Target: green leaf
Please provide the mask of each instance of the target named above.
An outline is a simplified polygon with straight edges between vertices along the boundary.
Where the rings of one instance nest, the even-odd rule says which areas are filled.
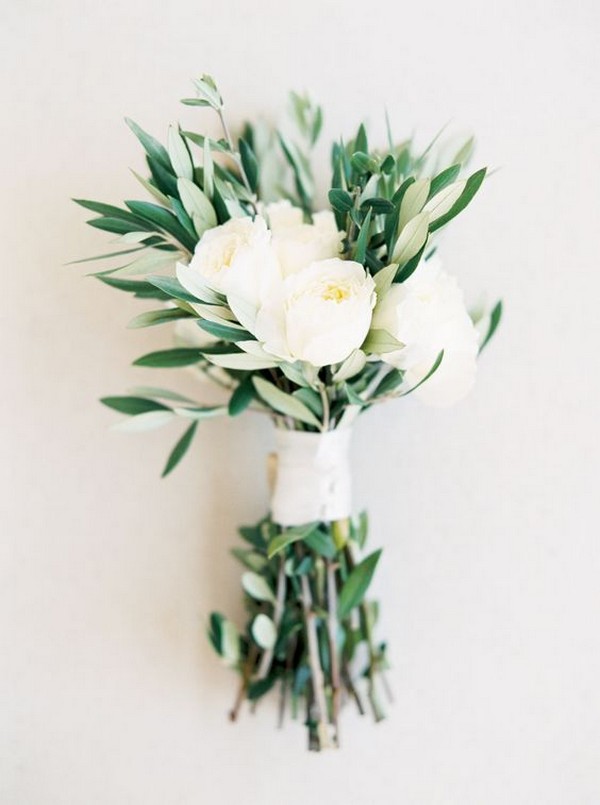
[[[199,319],[198,322],[199,327],[220,340],[231,342],[248,341],[255,340],[255,337],[242,328],[235,326],[232,322],[231,326],[221,324],[205,319]]]
[[[182,131],[183,136],[203,149],[206,142],[209,138],[191,131]],[[230,153],[231,150],[226,140],[223,139],[219,140],[210,140],[210,145],[212,150],[223,153]]]
[[[454,164],[441,172],[431,180],[431,182],[428,200],[430,199],[440,191],[453,182],[457,177],[461,168],[461,164]]]
[[[264,601],[275,604],[275,597],[271,588],[265,579],[257,573],[251,571],[247,571],[242,576],[242,586],[246,593],[252,598],[259,601]]]
[[[248,686],[246,695],[249,701],[255,701],[269,692],[274,685],[277,679],[277,678],[274,674],[263,679],[258,679],[251,682]]]
[[[217,226],[217,217],[214,208],[206,194],[191,181],[185,178],[180,178],[177,183],[179,194],[182,202],[186,210],[194,222],[197,233],[200,237],[207,229]]]
[[[363,263],[365,259],[366,251],[370,233],[370,227],[372,214],[372,210],[370,207],[361,225],[359,236],[354,247],[353,258],[356,262]]]
[[[231,549],[231,554],[243,565],[254,572],[260,573],[264,570],[267,563],[267,558],[253,550],[235,547],[237,548]]]
[[[354,142],[354,151],[360,151],[358,152],[368,153],[368,142],[366,130],[365,125],[361,123],[358,130],[357,135]]]
[[[384,395],[392,391],[402,383],[404,375],[403,371],[393,367],[383,378],[374,391],[372,397],[378,397]]]
[[[291,393],[294,397],[302,402],[321,420],[323,416],[323,403],[320,394],[315,391],[314,389],[306,387],[302,387]]]
[[[204,348],[203,352],[208,361],[213,364],[222,368],[240,371],[256,371],[275,367],[278,363],[269,360],[256,357],[248,353],[243,352],[221,353],[212,353],[208,348]]]
[[[398,267],[398,263],[392,263],[383,268],[374,275],[374,279],[377,297],[378,301],[381,301],[391,286],[397,273]]]
[[[199,349],[187,348],[176,348],[152,352],[141,357],[134,361],[133,365],[138,366],[160,368],[182,367],[192,365],[197,363],[202,359],[202,355]]]
[[[422,210],[429,196],[430,184],[430,179],[418,179],[408,186],[404,195],[400,206],[399,225],[399,229],[402,238],[402,231],[406,225],[418,215]]]
[[[154,410],[132,416],[128,419],[113,426],[113,430],[133,432],[140,432],[158,428],[170,422],[175,416],[173,412],[169,410]]]
[[[259,613],[254,619],[251,626],[251,633],[254,640],[262,649],[269,650],[274,647],[277,637],[277,631],[273,620],[264,613]]]
[[[332,560],[336,554],[336,549],[332,539],[330,533],[325,531],[321,528],[317,528],[310,531],[304,538],[305,543],[312,551]]]
[[[190,153],[184,139],[179,132],[174,126],[170,126],[168,130],[168,152],[170,161],[177,177],[183,178],[192,181],[194,173],[194,168]]]
[[[434,363],[431,368],[423,378],[414,386],[405,392],[397,396],[403,397],[406,396],[414,391],[418,388],[430,378],[437,370],[441,364],[444,356],[444,349],[438,355]]]
[[[248,142],[242,138],[239,139],[239,148],[242,165],[245,174],[252,191],[256,193],[258,189],[259,177],[259,168],[256,156]]]
[[[138,315],[129,323],[128,327],[133,329],[156,325],[175,321],[179,319],[193,317],[189,312],[178,308],[166,308],[162,310],[152,311],[148,311]]]
[[[307,523],[309,524],[284,529],[271,540],[268,545],[268,558],[271,559],[289,545],[295,542],[306,539],[317,527],[318,523]]]
[[[338,602],[338,617],[342,620],[346,618],[354,608],[361,603],[371,582],[373,575],[381,554],[381,550],[378,550],[368,556],[352,570],[341,589]]]
[[[353,205],[353,200],[351,195],[345,190],[337,188],[331,188],[328,194],[329,201],[333,209],[339,212],[344,213],[349,212]]]
[[[433,232],[450,221],[463,210],[466,208],[481,186],[484,180],[487,168],[483,168],[471,175],[467,180],[463,192],[447,213],[441,216],[430,224],[430,231]]]
[[[170,169],[166,168],[163,164],[147,156],[147,163],[150,170],[153,181],[161,192],[167,196],[175,197],[177,194],[177,185],[176,178]]]
[[[344,385],[344,390],[347,396],[349,401],[352,405],[356,405],[362,407],[368,403],[360,397],[349,384]]]
[[[103,217],[89,220],[85,223],[95,228],[115,234],[123,235],[138,229],[139,226],[122,218],[110,217]]]
[[[147,281],[123,279],[106,275],[96,275],[98,280],[111,287],[127,292],[133,293],[136,298],[149,298],[164,301],[170,299],[169,295],[164,292]]]
[[[214,191],[214,164],[211,152],[211,140],[207,137],[204,142],[203,151],[203,189],[209,200],[212,198]]]
[[[125,121],[142,145],[148,155],[162,165],[169,171],[171,170],[171,165],[167,151],[155,138],[148,134],[131,119],[125,117]]]
[[[472,136],[466,140],[466,141],[454,157],[453,161],[462,165],[466,164],[469,161],[474,149],[475,142],[475,138]]]
[[[450,184],[441,190],[429,200],[422,211],[429,213],[430,219],[430,224],[447,213],[453,206],[460,197],[466,185],[466,180],[460,180]]]
[[[394,212],[395,206],[387,199],[377,197],[373,197],[365,200],[361,205],[361,209],[368,208],[372,209],[375,214],[388,214]]]
[[[247,376],[238,386],[233,393],[229,401],[228,408],[228,412],[230,416],[237,416],[247,409],[251,403],[255,398],[255,393],[251,378]]]
[[[363,549],[367,539],[368,531],[368,515],[367,511],[362,511],[359,515],[357,524],[354,531],[354,539],[361,550]]]
[[[197,428],[198,422],[196,421],[189,426],[174,447],[168,458],[161,477],[165,477],[174,469],[184,456],[188,450],[193,440]]]
[[[291,395],[284,392],[271,383],[260,377],[254,377],[253,380],[254,385],[259,395],[271,408],[278,412],[310,425],[318,429],[322,428],[319,421],[306,405]]]
[[[503,309],[503,304],[501,300],[497,302],[490,315],[490,324],[487,332],[483,340],[479,349],[480,353],[489,342],[499,325],[502,317]]]
[[[224,406],[195,406],[193,407],[181,407],[173,409],[175,414],[181,417],[197,420],[203,420],[223,415],[227,413],[227,408]]]
[[[169,200],[167,196],[162,193],[154,184],[140,175],[135,170],[131,170],[132,173],[138,181],[158,202],[166,207],[169,207]]]
[[[139,397],[127,396],[114,396],[101,398],[100,402],[105,405],[119,412],[130,416],[134,416],[152,411],[170,411],[168,407],[156,401]]]
[[[147,277],[147,283],[163,292],[164,297],[169,298],[173,298],[192,303],[197,303],[198,299],[184,288],[178,280],[172,277],[157,275],[152,275]]]
[[[129,200],[125,202],[126,206],[135,214],[162,230],[172,235],[183,246],[193,253],[197,240],[192,238],[173,213],[153,203],[144,201]]]
[[[371,329],[361,349],[367,353],[383,354],[400,349],[405,345],[384,329]]]
[[[419,252],[424,246],[427,240],[429,229],[429,214],[426,212],[420,212],[405,225],[396,244],[392,257],[392,261],[396,263],[401,267]]]
[[[190,403],[194,404],[193,400],[178,393],[168,390],[156,387],[144,386],[137,386],[131,389],[131,392],[140,396],[144,396],[170,400],[179,402]]]
[[[341,383],[353,377],[363,369],[366,363],[366,356],[364,352],[360,350],[354,350],[351,354],[339,367],[332,378],[332,383]]]
[[[233,665],[237,664],[239,657],[239,649],[240,641],[238,632],[234,625],[219,613],[212,612],[210,616],[208,633],[209,639],[215,650],[219,655],[225,659],[228,664]]]

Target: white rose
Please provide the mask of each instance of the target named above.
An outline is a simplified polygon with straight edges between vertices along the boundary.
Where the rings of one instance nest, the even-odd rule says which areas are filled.
[[[289,276],[317,261],[340,256],[343,233],[338,231],[333,213],[329,209],[313,214],[313,224],[305,223],[302,210],[293,206],[288,200],[268,205],[265,210],[273,236],[273,244],[283,276]]]
[[[341,362],[363,343],[370,326],[375,299],[374,282],[359,263],[332,258],[312,263],[288,278],[268,296],[258,312],[254,333],[268,353],[288,361],[302,360],[318,367]]]
[[[419,382],[431,368],[440,351],[444,349],[444,357],[438,369],[415,393],[426,403],[439,406],[450,405],[466,395],[474,384],[478,346],[478,334],[466,310],[462,292],[454,278],[442,270],[440,261],[434,257],[422,263],[405,283],[392,285],[388,293],[378,303],[373,315],[373,328],[386,330],[405,345],[402,349],[381,355],[381,359],[406,372],[403,387],[408,388]]]
[[[258,215],[254,220],[249,217],[231,219],[224,224],[206,231],[198,243],[189,266],[192,271],[197,271],[209,286],[225,295],[234,297],[253,307],[257,307],[266,291],[280,276],[275,256],[271,244],[271,234],[266,225],[265,219]]]

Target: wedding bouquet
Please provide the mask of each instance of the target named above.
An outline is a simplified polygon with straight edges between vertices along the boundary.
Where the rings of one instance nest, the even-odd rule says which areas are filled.
[[[352,699],[362,714],[369,707],[376,721],[384,718],[386,644],[375,638],[378,605],[365,597],[382,551],[366,552],[367,516],[353,516],[349,454],[352,426],[358,415],[383,402],[415,393],[427,403],[446,406],[466,395],[474,381],[478,356],[500,322],[501,304],[475,320],[467,311],[457,281],[444,270],[436,253],[436,233],[467,207],[485,179],[485,169],[462,175],[473,145],[470,140],[444,164],[439,164],[436,141],[419,154],[410,141],[395,143],[388,128],[388,146],[371,149],[363,124],[353,138],[332,144],[329,207],[315,210],[315,182],[310,157],[321,132],[323,113],[304,96],[291,94],[294,129],[283,131],[262,123],[246,124],[240,137],[232,137],[225,117],[223,99],[212,77],[195,80],[197,96],[182,103],[212,109],[224,131],[221,140],[170,126],[165,147],[130,120],[126,121],[145,149],[150,178],[134,174],[153,201],[127,201],[124,208],[82,199],[76,202],[98,215],[87,223],[119,236],[117,251],[90,259],[119,258],[120,265],[93,275],[107,285],[159,303],[130,322],[133,328],[175,323],[173,346],[141,356],[134,364],[146,367],[190,367],[224,390],[225,403],[211,406],[169,390],[143,387],[126,396],[105,397],[101,402],[127,416],[124,429],[139,431],[181,420],[186,426],[168,458],[163,475],[170,473],[191,446],[198,427],[206,419],[254,410],[273,419],[276,450],[269,463],[272,494],[270,513],[256,525],[240,529],[245,545],[232,551],[245,568],[242,580],[248,619],[241,629],[220,613],[211,614],[208,633],[216,652],[241,678],[231,719],[247,699],[254,703],[276,687],[280,714],[303,712],[310,750],[338,745],[340,706]]]

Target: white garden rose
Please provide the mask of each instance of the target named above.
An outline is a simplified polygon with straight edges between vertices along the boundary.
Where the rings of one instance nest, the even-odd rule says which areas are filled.
[[[381,359],[406,372],[403,388],[410,388],[424,378],[443,348],[444,356],[438,370],[414,392],[426,403],[437,406],[450,405],[466,395],[474,384],[478,346],[478,334],[465,308],[463,294],[455,279],[443,270],[439,260],[434,257],[420,264],[408,280],[400,284],[393,284],[388,292],[378,303],[373,315],[373,328],[386,330],[405,345],[402,349],[381,355]]]
[[[329,209],[313,214],[313,224],[304,222],[302,209],[294,206],[288,201],[282,201],[266,206],[265,211],[273,236],[272,241],[283,276],[289,276],[317,261],[340,256],[343,233],[338,230],[333,213]]]
[[[208,230],[203,235],[197,245],[189,267],[193,271],[197,271],[207,285],[229,297],[230,295],[254,307],[258,306],[267,289],[280,277],[274,252],[271,245],[271,234],[263,217],[257,216],[254,220],[249,217],[233,218],[221,225]]]
[[[306,361],[318,367],[341,362],[362,345],[370,326],[375,298],[374,283],[361,264],[336,258],[314,262],[286,278],[266,299],[258,312],[254,333],[266,351],[278,358],[290,361]]]

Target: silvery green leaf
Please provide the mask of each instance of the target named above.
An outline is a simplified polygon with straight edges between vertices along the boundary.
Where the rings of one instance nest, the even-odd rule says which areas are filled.
[[[275,597],[270,587],[264,578],[255,572],[247,571],[242,576],[241,582],[243,588],[248,595],[254,599],[260,601],[266,601],[271,603],[275,603]]]
[[[221,626],[221,652],[223,657],[228,664],[233,666],[237,664],[240,654],[239,645],[240,647],[240,639],[238,631],[234,624],[227,619],[223,619]]]
[[[232,555],[246,567],[255,572],[260,573],[265,567],[267,563],[267,559],[262,555],[251,549],[240,548],[236,547],[231,550]]]
[[[430,223],[436,220],[449,211],[461,195],[466,185],[466,180],[460,180],[451,184],[432,197],[423,208],[423,212],[429,213],[430,217]]]
[[[157,187],[133,170],[131,171],[140,184],[161,204],[166,207],[170,206],[168,197],[163,194]]]
[[[216,110],[218,110],[222,107],[223,102],[214,80],[210,75],[205,74],[199,79],[194,79],[193,82],[201,98],[207,101],[210,106]]]
[[[249,354],[257,358],[267,361],[272,361],[276,360],[273,355],[266,352],[261,344],[257,341],[246,340],[244,341],[235,342],[238,347]]]
[[[124,421],[118,423],[111,428],[114,430],[133,432],[140,432],[154,429],[162,426],[173,420],[175,414],[171,411],[152,411],[134,416]]]
[[[128,323],[128,328],[134,329],[157,325],[174,321],[184,318],[190,318],[190,314],[186,311],[176,306],[156,311],[147,311],[135,317]]]
[[[332,379],[334,383],[341,383],[351,378],[360,372],[364,367],[366,363],[366,355],[362,350],[358,349],[353,351],[349,357],[343,362],[333,376]]]
[[[169,253],[153,251],[145,251],[144,254],[130,263],[109,273],[114,277],[135,276],[141,276],[171,267],[177,258],[177,254],[173,253],[172,256],[165,256]]]
[[[470,159],[474,149],[475,139],[472,135],[464,144],[459,150],[451,162],[465,165]]]
[[[203,147],[203,188],[205,193],[209,199],[212,199],[214,191],[214,167],[211,150],[211,142],[209,137],[206,137]]]
[[[379,175],[373,174],[369,179],[366,184],[364,189],[361,194],[359,200],[359,205],[363,204],[366,201],[376,196],[378,191]]]
[[[416,384],[405,392],[397,396],[401,397],[406,396],[414,391],[422,385],[437,371],[443,360],[444,354],[444,349],[438,355],[434,363],[430,369],[422,379]]]
[[[401,231],[417,214],[421,212],[428,198],[430,186],[430,179],[418,179],[409,186],[404,194],[400,208],[399,223],[399,231]]]
[[[228,303],[231,310],[240,324],[248,331],[253,332],[255,326],[257,311],[256,307],[246,300],[230,293],[227,298]]]
[[[176,272],[177,278],[183,287],[185,288],[200,301],[210,304],[221,304],[224,297],[208,286],[199,271],[193,269],[189,266],[179,262],[176,265]]]
[[[176,175],[190,181],[193,177],[193,164],[187,147],[183,138],[177,129],[173,126],[169,126],[167,143],[169,157]]]
[[[395,351],[403,348],[404,344],[397,339],[385,329],[371,329],[362,347],[363,351],[367,353],[382,354]]]
[[[283,362],[280,367],[284,375],[293,382],[302,387],[309,387],[310,385],[305,376],[300,362],[293,363]]]
[[[135,232],[129,232],[122,235],[118,240],[118,242],[128,244],[134,244],[139,243],[150,237],[156,236],[163,237],[161,233],[157,232],[143,231],[139,231]]]
[[[264,649],[269,650],[273,648],[275,644],[277,636],[277,631],[274,622],[265,613],[260,613],[255,618],[251,627],[251,632],[254,639],[259,646]]]
[[[320,429],[321,425],[319,421],[306,405],[296,398],[284,392],[268,381],[258,376],[253,378],[253,382],[257,392],[262,399],[273,409],[277,412],[306,423]]]
[[[215,354],[205,354],[206,359],[212,364],[223,368],[244,371],[258,371],[264,369],[277,367],[277,361],[258,358],[245,352],[237,353]]]
[[[501,321],[503,308],[502,302],[500,299],[495,305],[489,317],[489,326],[479,348],[479,353],[483,350],[493,336]]]
[[[398,270],[398,263],[392,263],[377,272],[373,277],[375,284],[376,292],[378,301],[381,301],[391,286]]]
[[[191,306],[202,318],[215,323],[230,327],[244,329],[235,322],[235,318],[229,307],[222,305],[212,305],[200,303],[192,303]]]
[[[194,404],[193,400],[178,393],[156,387],[138,386],[131,389],[131,394],[143,397],[150,397]]]
[[[200,236],[208,229],[217,226],[217,219],[215,211],[210,201],[204,192],[192,181],[186,178],[179,178],[177,182],[178,191],[185,210],[189,214],[193,221],[198,235]]]
[[[427,239],[429,230],[429,213],[421,212],[409,221],[405,226],[396,244],[392,257],[394,262],[401,266],[407,262],[419,252],[424,245]]]
[[[246,213],[244,209],[240,204],[238,196],[233,189],[230,183],[224,181],[217,176],[215,176],[214,181],[215,187],[225,204],[230,217],[234,218],[245,217]]]
[[[182,407],[173,409],[174,413],[178,416],[189,419],[200,420],[211,418],[227,414],[227,406],[200,406],[198,407]]]

